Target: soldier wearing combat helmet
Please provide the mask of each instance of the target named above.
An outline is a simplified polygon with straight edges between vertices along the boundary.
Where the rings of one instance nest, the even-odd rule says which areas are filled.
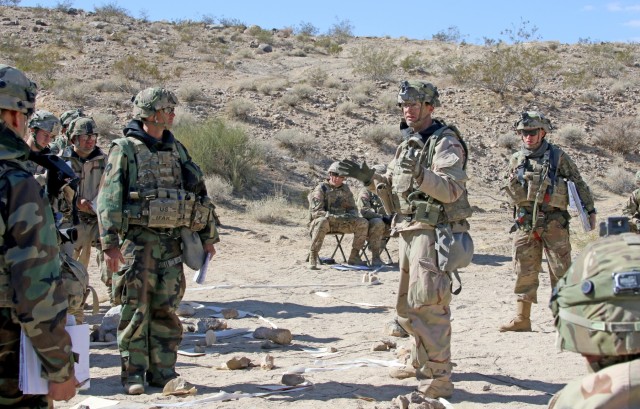
[[[568,350],[582,354],[587,360],[590,374],[583,378],[571,382],[554,397],[548,405],[553,409],[585,409],[590,408],[623,409],[640,407],[640,314],[640,236],[632,233],[623,233],[602,238],[588,245],[581,253],[555,288],[551,301],[551,308],[558,334],[558,344],[561,350]],[[610,225],[620,228],[627,218],[616,218]]]
[[[414,376],[421,380],[417,390],[430,398],[451,397],[454,388],[451,379],[451,311],[449,307],[452,295],[451,288],[452,276],[457,274],[457,269],[469,265],[473,251],[467,219],[472,213],[467,197],[466,182],[468,178],[465,170],[468,154],[466,146],[457,129],[432,116],[434,109],[440,106],[438,89],[432,84],[420,81],[403,81],[398,92],[398,103],[403,115],[401,130],[404,140],[397,149],[395,156],[384,175],[376,174],[365,163],[361,165],[351,160],[341,160],[339,168],[347,175],[361,180],[369,190],[385,195],[381,199],[388,214],[395,214],[391,230],[399,233],[399,252],[400,280],[397,303],[398,322],[415,340],[412,348],[410,364],[401,371],[393,371],[389,374],[394,377]],[[452,237],[460,245],[454,249]]]
[[[530,311],[532,303],[537,303],[538,275],[542,270],[542,252],[545,250],[549,265],[549,273],[552,288],[564,274],[571,262],[571,246],[569,238],[569,222],[570,216],[567,210],[569,202],[568,182],[574,183],[585,213],[588,213],[591,230],[596,226],[596,211],[591,193],[571,158],[558,147],[547,142],[545,137],[552,128],[551,123],[542,113],[536,111],[522,112],[514,126],[523,143],[520,150],[512,155],[504,176],[504,183],[502,187],[513,207],[515,222],[511,230],[514,234],[513,245],[513,268],[517,277],[514,291],[517,296],[517,312],[515,318],[500,327],[499,331],[531,331]]]
[[[338,162],[334,162],[329,168],[327,181],[320,182],[308,196],[311,214],[310,229],[311,242],[309,254],[309,269],[317,269],[318,254],[326,234],[330,232],[335,233],[354,233],[351,252],[347,262],[352,265],[364,265],[359,254],[363,247],[367,238],[368,224],[367,219],[359,217],[354,197],[350,189],[344,182],[345,176],[338,168]]]
[[[622,213],[630,218],[631,231],[636,233],[640,233],[640,170],[635,175],[635,183],[638,188],[633,191],[630,195],[624,208]]]
[[[61,129],[59,134],[49,145],[52,154],[56,155],[63,151],[70,143],[67,133],[69,126],[73,120],[77,118],[85,116],[85,115],[81,109],[74,109],[63,112],[60,116]]]
[[[49,400],[69,400],[75,395],[74,361],[70,338],[65,329],[67,306],[67,296],[61,279],[56,232],[52,212],[40,186],[26,169],[25,164],[30,150],[24,139],[27,133],[27,119],[35,110],[36,86],[18,69],[5,65],[0,65],[0,209],[0,243],[3,249],[0,259],[0,374],[0,408],[49,408]],[[48,382],[48,395],[24,395],[18,387],[18,376],[20,364],[21,333],[29,338],[41,361],[42,372],[40,376]]]
[[[178,347],[182,337],[182,325],[175,312],[184,294],[185,284],[183,262],[190,262],[180,245],[195,236],[200,252],[215,255],[215,244],[219,239],[214,217],[214,207],[207,195],[202,171],[191,159],[185,147],[176,139],[171,131],[178,101],[174,93],[164,88],[146,88],[133,98],[133,119],[124,127],[124,137],[112,142],[97,201],[97,210],[101,243],[107,268],[113,273],[112,284],[113,302],[123,305],[117,334],[122,363],[121,380],[127,394],[144,394],[145,382],[152,386],[163,387],[169,380],[179,377],[175,367]],[[190,268],[199,269],[204,260],[204,255],[197,265],[189,264]]]

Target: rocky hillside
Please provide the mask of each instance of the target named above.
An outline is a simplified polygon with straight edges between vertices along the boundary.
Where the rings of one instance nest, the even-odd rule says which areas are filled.
[[[394,103],[399,79],[416,78],[432,81],[440,89],[442,105],[435,114],[459,126],[471,149],[471,189],[494,194],[500,170],[515,146],[512,124],[522,110],[536,108],[546,113],[557,129],[551,137],[571,154],[584,174],[604,187],[629,178],[638,169],[638,103],[640,99],[640,44],[592,44],[529,43],[474,45],[425,40],[313,36],[290,28],[268,29],[252,26],[187,21],[153,22],[132,18],[114,9],[89,12],[80,10],[0,7],[0,62],[19,66],[40,84],[39,107],[58,113],[81,106],[95,117],[106,137],[114,137],[130,115],[132,95],[144,87],[161,84],[177,92],[182,104],[177,121],[187,118],[203,119],[215,116],[237,123],[266,148],[263,185],[243,193],[256,196],[273,191],[274,183],[291,184],[300,191],[313,184],[332,160],[348,157],[387,162],[398,140],[395,130],[401,116]]]

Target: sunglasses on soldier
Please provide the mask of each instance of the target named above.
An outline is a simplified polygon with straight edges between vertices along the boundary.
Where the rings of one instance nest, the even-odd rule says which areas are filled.
[[[166,108],[161,108],[157,110],[160,111],[161,111],[167,114],[173,114],[175,111],[175,107],[164,107]]]
[[[518,130],[518,134],[522,136],[533,136],[537,135],[540,129],[541,128],[536,128],[534,129],[524,129]]]

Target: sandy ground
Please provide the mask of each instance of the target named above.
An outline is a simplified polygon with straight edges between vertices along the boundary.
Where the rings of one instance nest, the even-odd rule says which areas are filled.
[[[399,276],[396,263],[378,271],[379,285],[362,284],[362,272],[340,271],[324,265],[320,271],[308,271],[303,261],[308,243],[306,226],[302,220],[276,226],[254,223],[245,215],[222,210],[223,227],[217,255],[209,267],[204,285],[192,283],[193,271],[186,269],[189,285],[184,299],[205,305],[242,310],[262,316],[278,327],[290,329],[294,336],[293,344],[266,351],[260,347],[262,341],[240,336],[221,339],[201,357],[179,357],[177,367],[179,373],[197,387],[197,395],[186,397],[164,397],[160,389],[147,387],[146,394],[133,397],[125,395],[119,381],[119,354],[115,347],[92,348],[92,386],[68,403],[57,403],[57,407],[67,408],[91,396],[122,401],[118,407],[151,407],[159,403],[184,403],[211,397],[220,391],[252,394],[263,392],[259,386],[280,384],[281,374],[295,367],[335,367],[342,363],[359,359],[395,360],[395,351],[371,352],[372,344],[387,338],[401,346],[411,342],[406,338],[395,338],[383,334],[384,324],[392,319]],[[452,302],[453,329],[452,344],[454,395],[449,401],[457,409],[494,408],[529,409],[545,407],[550,397],[568,381],[585,373],[586,367],[578,354],[557,351],[551,313],[546,304],[550,291],[548,277],[541,276],[540,299],[545,301],[533,307],[533,333],[499,333],[497,327],[511,318],[515,308],[511,267],[508,212],[500,207],[500,201],[488,194],[477,194],[473,204],[480,209],[471,220],[476,248],[473,263],[462,272],[463,290]],[[250,408],[386,408],[395,396],[411,392],[418,382],[414,379],[400,380],[390,378],[386,367],[364,366],[306,373],[305,377],[313,386],[302,391],[238,399],[225,402],[194,403],[193,407]],[[233,356],[245,356],[257,365],[268,351],[275,359],[275,368],[268,371],[259,367],[233,371],[216,369]],[[266,324],[263,320],[249,317],[227,321],[230,327],[253,329]],[[337,348],[336,355],[320,358],[301,349],[308,348]],[[102,296],[106,294],[93,265],[92,281]],[[334,245],[333,238],[328,237],[320,256],[330,254]],[[389,246],[393,259],[397,263],[397,242],[393,239]],[[103,302],[100,316],[88,317],[89,322],[99,322],[107,307]],[[183,339],[182,348],[194,347],[195,338]],[[601,214],[607,214],[607,204],[599,203]],[[609,204],[610,213],[618,205],[619,199]],[[198,317],[207,316],[206,310],[198,310]],[[318,296],[320,290],[329,296]]]

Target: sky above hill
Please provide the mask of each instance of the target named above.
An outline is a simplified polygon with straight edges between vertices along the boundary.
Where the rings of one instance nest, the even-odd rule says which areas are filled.
[[[63,4],[89,11],[105,5],[116,5],[127,10],[132,17],[146,16],[150,20],[200,20],[204,17],[239,21],[247,25],[257,25],[265,29],[290,27],[298,28],[305,24],[309,24],[318,29],[318,34],[324,34],[337,24],[347,23],[355,36],[365,36],[422,39],[430,39],[436,33],[459,34],[459,39],[472,43],[483,44],[485,38],[510,42],[509,36],[500,33],[507,29],[517,32],[522,26],[530,32],[534,28],[538,29],[533,39],[559,41],[563,43],[574,43],[580,41],[640,42],[640,1],[541,0],[530,2],[511,0],[499,0],[418,1],[408,2],[369,0],[324,0],[320,1],[298,0],[246,0],[242,1],[198,0],[133,0],[123,1],[105,0],[22,0],[19,5],[27,7],[39,6],[52,7]]]

